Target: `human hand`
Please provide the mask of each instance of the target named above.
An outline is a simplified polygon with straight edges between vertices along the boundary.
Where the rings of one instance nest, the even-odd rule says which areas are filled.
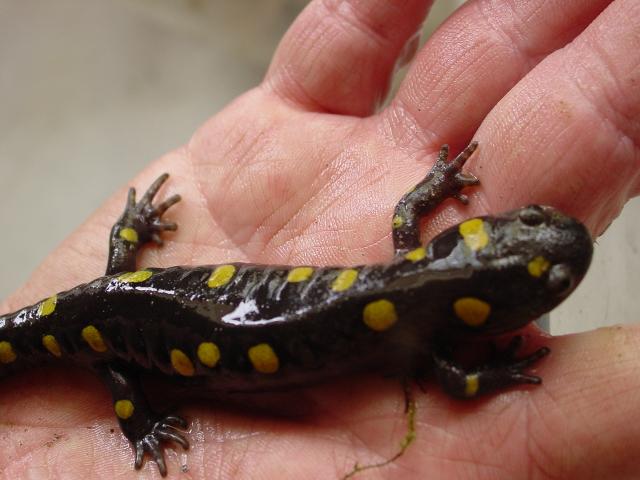
[[[263,84],[239,98],[203,126],[186,145],[155,162],[131,183],[142,190],[163,170],[173,175],[163,195],[179,192],[184,200],[166,215],[181,225],[163,249],[148,248],[140,264],[158,266],[239,261],[300,264],[360,264],[386,260],[391,257],[390,218],[398,198],[426,174],[442,142],[457,151],[473,137],[481,144],[467,168],[483,181],[467,208],[450,203],[428,223],[427,236],[460,219],[532,203],[550,204],[582,219],[596,235],[614,218],[627,199],[640,191],[638,148],[640,93],[638,86],[640,7],[635,1],[547,2],[540,0],[519,3],[470,1],[442,26],[419,53],[391,105],[374,114],[377,103],[384,98],[396,58],[420,24],[429,1],[409,0],[400,7],[384,1],[313,2],[285,35]],[[637,327],[621,327],[544,341],[554,352],[537,370],[546,382],[538,388],[517,389],[473,402],[452,401],[434,388],[418,396],[417,439],[403,457],[388,467],[363,473],[362,478],[637,478],[640,382],[638,378],[640,335]],[[186,405],[182,412],[193,422],[187,464],[193,478],[340,478],[357,461],[363,465],[392,456],[404,432],[403,398],[397,382],[372,377],[340,382],[291,394],[310,408],[303,419],[276,418],[204,403]],[[47,369],[4,380],[0,399],[1,443],[0,470],[5,478],[23,478],[34,473],[63,478],[149,478],[157,475],[156,465],[148,461],[142,473],[132,471],[132,449],[117,429],[108,394],[96,379],[79,372]],[[26,285],[3,305],[6,312],[103,274],[109,228],[124,207],[124,188],[44,262]],[[178,477],[183,452],[167,454],[170,476]]]

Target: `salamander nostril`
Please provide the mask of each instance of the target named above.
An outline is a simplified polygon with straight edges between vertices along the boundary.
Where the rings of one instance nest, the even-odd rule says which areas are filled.
[[[574,279],[570,267],[565,264],[557,264],[550,269],[547,283],[551,291],[558,294],[562,294],[569,291],[573,287]]]
[[[544,212],[541,207],[536,205],[533,205],[528,207],[521,210],[519,216],[520,220],[525,224],[531,226],[536,226],[541,224],[545,221],[546,217]]]

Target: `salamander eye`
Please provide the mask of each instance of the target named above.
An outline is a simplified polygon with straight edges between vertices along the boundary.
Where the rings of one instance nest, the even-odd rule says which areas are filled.
[[[536,205],[532,205],[520,210],[519,217],[522,222],[527,225],[532,226],[536,226],[541,224],[545,221],[546,217],[541,207]]]
[[[563,294],[569,291],[573,286],[574,280],[569,266],[565,264],[557,264],[550,269],[547,284],[551,291],[558,294]]]

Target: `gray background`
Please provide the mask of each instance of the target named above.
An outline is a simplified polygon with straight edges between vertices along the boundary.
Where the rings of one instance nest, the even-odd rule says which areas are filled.
[[[49,0],[0,0],[0,201],[0,223],[2,227],[0,297],[4,297],[20,285],[43,258],[111,193],[152,160],[187,141],[194,129],[238,94],[259,83],[280,37],[306,2],[302,0]],[[568,301],[551,315],[553,333],[583,330],[601,325],[636,322],[640,309],[638,294],[640,283],[640,225],[632,220],[640,218],[640,200],[635,199],[597,244],[594,266],[584,284]],[[462,1],[439,1],[424,29],[428,32]]]

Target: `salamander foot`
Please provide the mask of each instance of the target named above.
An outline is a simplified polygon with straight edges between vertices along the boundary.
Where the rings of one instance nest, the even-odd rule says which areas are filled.
[[[142,466],[145,452],[149,453],[154,459],[162,476],[167,475],[167,470],[163,452],[162,442],[174,442],[179,444],[185,449],[189,448],[189,444],[186,438],[178,429],[186,429],[188,423],[179,416],[172,415],[162,416],[155,413],[151,408],[142,389],[137,372],[129,365],[115,362],[111,364],[97,366],[96,369],[110,391],[114,401],[114,411],[118,419],[122,431],[135,449],[135,468],[139,470]]]
[[[476,177],[469,173],[463,173],[461,169],[477,147],[478,143],[473,141],[467,147],[452,160],[448,162],[449,146],[445,144],[441,148],[436,162],[425,178],[410,191],[402,197],[396,206],[392,223],[392,231],[395,251],[396,255],[402,255],[407,252],[421,246],[420,237],[420,219],[432,211],[440,204],[448,198],[456,199],[464,204],[468,204],[468,198],[465,194],[461,193],[464,188],[480,184]]]
[[[127,204],[122,218],[129,218],[133,228],[137,233],[142,243],[144,243],[150,239],[160,246],[163,243],[160,234],[164,231],[173,231],[177,230],[177,224],[170,222],[166,223],[161,221],[161,216],[173,205],[181,200],[180,195],[174,195],[159,204],[154,206],[152,202],[159,189],[166,181],[169,177],[168,173],[164,173],[154,181],[142,197],[136,204],[136,192],[134,188],[129,189]]]
[[[129,190],[126,206],[123,213],[111,230],[110,241],[109,259],[106,271],[107,275],[135,270],[136,264],[136,256],[141,247],[150,241],[159,245],[163,243],[161,235],[164,231],[177,231],[177,224],[170,222],[162,222],[161,217],[171,206],[180,201],[181,197],[177,195],[172,196],[157,205],[153,205],[152,200],[170,175],[165,173],[156,180],[137,203],[135,188]]]
[[[537,376],[528,374],[523,371],[550,353],[550,348],[542,347],[526,357],[520,359],[514,358],[522,343],[522,336],[515,336],[507,348],[503,351],[498,353],[494,361],[486,365],[470,371],[466,371],[454,362],[441,356],[437,353],[432,354],[438,381],[445,392],[454,397],[461,398],[470,398],[496,390],[518,384],[542,384],[542,379]]]
[[[154,459],[158,467],[160,473],[163,477],[167,475],[167,470],[164,458],[162,442],[172,441],[179,444],[185,449],[189,449],[189,443],[183,434],[175,428],[178,427],[183,429],[187,427],[186,421],[180,417],[176,416],[167,416],[155,423],[152,427],[150,432],[143,435],[140,439],[133,441],[135,452],[135,469],[140,469],[143,464],[143,460],[145,452],[149,453]]]
[[[477,148],[478,142],[472,142],[452,160],[448,162],[449,146],[445,144],[441,148],[436,162],[432,170],[434,177],[439,177],[437,183],[441,183],[442,195],[445,197],[451,197],[461,201],[464,205],[468,204],[468,197],[460,192],[463,188],[478,185],[480,182],[473,174],[460,172],[462,168],[468,159]]]

